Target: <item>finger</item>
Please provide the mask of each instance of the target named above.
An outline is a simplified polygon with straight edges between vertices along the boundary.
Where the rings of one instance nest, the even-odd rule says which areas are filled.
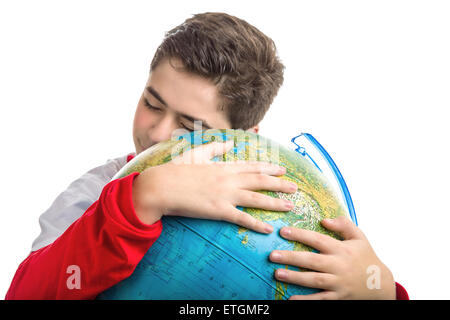
[[[275,272],[275,278],[281,281],[306,287],[319,289],[330,290],[334,289],[336,285],[336,276],[326,273],[315,272],[295,271],[287,269],[277,269]]]
[[[342,236],[345,240],[358,239],[362,239],[365,237],[361,230],[347,217],[342,216],[335,219],[326,219],[322,220],[322,225],[327,229],[335,232]]]
[[[234,146],[234,141],[232,140],[228,140],[224,142],[215,142],[204,145],[205,152],[204,153],[204,157],[208,159],[212,159],[216,156],[222,155],[226,153],[231,150]]]
[[[322,292],[306,295],[295,295],[290,297],[289,300],[337,300],[338,298],[337,294],[335,292],[331,291],[322,291]]]
[[[184,153],[180,156],[173,160],[177,163],[192,164],[198,164],[209,163],[211,159],[215,157],[223,154],[227,152],[232,148],[234,144],[234,140],[229,140],[225,142],[214,142],[198,146]]]
[[[249,214],[230,205],[230,209],[224,217],[223,221],[224,220],[238,225],[251,230],[262,233],[269,233],[273,232],[273,227],[269,224],[259,220],[255,218]]]
[[[266,162],[252,161],[248,161],[236,160],[238,161],[226,162],[230,169],[234,173],[257,173],[270,175],[274,175],[278,176],[286,173],[286,168],[272,163]]]
[[[280,231],[280,235],[284,238],[288,240],[293,240],[302,243],[311,247],[323,253],[327,253],[334,252],[342,245],[341,241],[335,239],[330,236],[322,234],[318,232],[292,227],[283,227]]]
[[[280,264],[289,265],[293,266],[306,268],[315,271],[321,272],[332,273],[335,268],[331,257],[322,254],[310,252],[295,251],[283,250],[276,250],[272,251],[269,257],[271,261]]]
[[[292,193],[298,190],[298,186],[296,183],[277,177],[265,174],[260,174],[242,173],[239,177],[238,187],[249,190],[262,190],[283,192],[288,193]]]
[[[277,198],[260,193],[252,191],[244,190],[240,190],[236,203],[236,205],[244,207],[256,208],[265,210],[278,211],[289,211],[294,208],[294,204],[291,200]]]

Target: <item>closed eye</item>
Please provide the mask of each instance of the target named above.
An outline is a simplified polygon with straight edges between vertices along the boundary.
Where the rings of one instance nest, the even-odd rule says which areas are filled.
[[[144,98],[144,105],[149,109],[157,112],[161,112],[164,110],[161,108],[157,107],[150,104],[146,98]],[[180,122],[180,126],[185,129],[189,131],[193,131],[194,130],[191,125],[186,125],[182,122]]]
[[[156,111],[162,111],[162,109],[154,106],[150,104],[146,98],[144,98],[144,105],[150,109]]]
[[[188,131],[194,131],[194,128],[193,130],[192,126],[188,125],[186,125],[182,122],[180,122],[181,127],[182,127]]]

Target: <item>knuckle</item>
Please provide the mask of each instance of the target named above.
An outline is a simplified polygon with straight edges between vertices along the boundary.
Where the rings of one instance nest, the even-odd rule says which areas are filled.
[[[321,257],[320,258],[319,254],[313,253],[311,253],[309,258],[311,266],[315,269],[319,269],[317,270],[323,269],[323,265]]]
[[[258,228],[258,222],[260,222],[246,213],[243,212],[238,215],[239,224],[238,222],[238,224],[252,230],[257,230]]]
[[[246,220],[246,214],[244,212],[240,211],[241,212],[237,212],[235,216],[235,220],[233,220],[237,223],[235,224],[243,225],[241,224],[245,224]]]
[[[223,213],[224,211],[224,206],[221,200],[219,199],[212,199],[210,205],[212,209],[210,209],[215,211],[213,212]]]
[[[259,186],[260,185],[264,185],[267,181],[267,176],[263,175],[265,174],[259,173],[256,176],[256,180]]]
[[[268,200],[269,204],[270,202],[270,207],[274,210],[279,210],[284,211],[286,207],[286,205],[285,200],[269,196],[267,196]]]
[[[261,198],[261,194],[260,194],[256,192],[251,192],[249,195],[250,200],[253,204],[257,205],[261,205],[262,200]]]
[[[281,178],[277,178],[277,179],[279,182],[280,187],[283,187],[285,189],[290,189],[291,187],[291,182]]]
[[[321,288],[326,285],[327,282],[326,279],[323,274],[317,273],[315,274],[314,274],[312,278],[314,286]]]
[[[216,184],[220,186],[226,185],[230,183],[230,177],[227,175],[218,175],[215,180],[215,184]]]
[[[262,223],[258,220],[252,217],[248,216],[247,225],[249,225],[249,227],[253,230],[259,230],[260,228],[260,223]]]
[[[274,202],[274,206],[281,208],[285,208],[286,204],[285,199],[275,198],[271,197],[272,201]]]
[[[263,197],[267,204],[267,208],[265,209],[274,210],[283,210],[283,209],[285,206],[284,201],[277,198],[271,197],[273,196],[264,195]]]
[[[344,216],[339,216],[336,220],[336,221],[341,228],[345,228],[349,227],[349,222],[351,221]]]
[[[292,254],[291,253],[293,252],[286,250],[281,250],[277,251],[280,256],[280,262],[283,262],[287,264],[292,264],[294,263]]]
[[[317,235],[313,233],[310,233],[310,238],[309,243],[310,241],[310,246],[314,247],[312,248],[317,248],[320,244],[320,240],[319,240]]]
[[[264,165],[258,162],[257,163],[251,164],[249,164],[249,167],[254,167],[257,172],[262,172],[264,169]]]
[[[341,248],[342,251],[345,256],[347,256],[347,258],[349,258],[353,257],[354,253],[352,248],[347,245],[343,245]]]

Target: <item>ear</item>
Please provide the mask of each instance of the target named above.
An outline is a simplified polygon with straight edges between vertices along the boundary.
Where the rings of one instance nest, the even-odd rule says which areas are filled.
[[[256,125],[252,127],[246,130],[246,131],[251,132],[257,134],[258,134],[259,130],[259,125]]]

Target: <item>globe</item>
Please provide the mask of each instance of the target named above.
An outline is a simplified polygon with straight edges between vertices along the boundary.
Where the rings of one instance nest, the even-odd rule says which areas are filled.
[[[261,220],[271,224],[275,230],[270,234],[261,234],[227,222],[171,216],[162,218],[163,230],[159,238],[151,247],[137,266],[131,276],[116,284],[99,295],[96,299],[157,299],[198,300],[202,299],[277,300],[286,299],[293,295],[301,295],[314,293],[321,290],[281,282],[274,278],[274,271],[279,268],[286,268],[299,271],[305,271],[293,266],[275,264],[267,258],[272,250],[284,250],[313,251],[314,249],[298,242],[286,240],[279,235],[279,230],[286,225],[316,231],[339,239],[339,236],[322,227],[320,221],[325,218],[332,218],[350,215],[328,180],[316,166],[293,150],[260,135],[241,130],[213,129],[204,131],[193,131],[154,145],[137,156],[119,171],[112,179],[123,177],[133,172],[141,172],[149,167],[163,164],[191,149],[206,143],[233,140],[235,145],[230,151],[220,156],[216,156],[212,161],[230,161],[243,160],[271,162],[286,167],[286,173],[280,178],[295,182],[299,189],[294,193],[290,194],[279,192],[257,191],[274,197],[288,199],[294,202],[295,206],[290,212],[282,212],[243,207],[238,208]]]

